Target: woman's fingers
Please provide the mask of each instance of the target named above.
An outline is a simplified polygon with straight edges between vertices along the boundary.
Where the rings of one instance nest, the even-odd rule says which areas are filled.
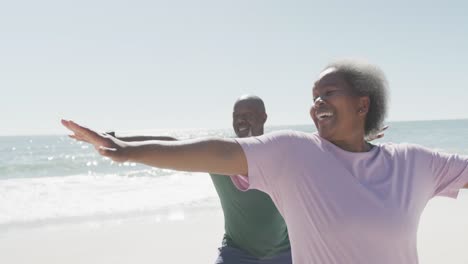
[[[89,143],[91,144],[92,143],[88,141],[84,138],[78,135],[74,135],[76,134],[72,135],[68,135],[69,137],[78,141],[80,141],[84,142]]]
[[[103,156],[108,157],[115,161],[120,162],[124,162],[126,160],[122,152],[121,146],[115,142],[116,139],[111,136],[106,134],[102,134],[95,132],[95,131],[80,125],[70,120],[61,120],[61,123],[68,129],[74,133],[73,135],[69,135],[69,137],[74,139],[92,144],[98,152],[100,154]]]
[[[62,118],[61,122],[65,127],[74,133],[71,137],[76,139],[82,141],[95,145],[95,146],[102,145],[108,146],[110,144],[107,139],[107,137],[105,137],[98,133],[90,129],[80,125],[70,120],[63,120]]]
[[[94,131],[90,129],[80,125],[72,121],[69,121],[69,126],[68,126],[75,134],[79,136],[83,139],[85,140],[92,141],[98,140],[101,136],[97,133]]]

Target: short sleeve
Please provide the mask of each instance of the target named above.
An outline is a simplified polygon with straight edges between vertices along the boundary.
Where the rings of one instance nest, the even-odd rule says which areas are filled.
[[[248,177],[239,175],[230,177],[234,184],[239,190],[257,189],[271,195],[274,191],[275,186],[277,186],[284,176],[282,165],[288,155],[285,154],[288,152],[289,141],[293,140],[295,134],[291,131],[280,131],[271,133],[256,137],[244,138],[239,138],[235,140],[241,145],[247,160],[248,166]]]
[[[468,156],[463,156],[438,152],[432,152],[432,169],[435,179],[435,189],[434,196],[445,196],[453,198],[456,198],[460,189],[465,185],[468,184]]]

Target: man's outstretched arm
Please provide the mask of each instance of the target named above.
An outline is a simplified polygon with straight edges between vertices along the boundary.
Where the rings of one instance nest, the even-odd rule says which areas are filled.
[[[214,173],[224,175],[247,175],[248,169],[245,155],[240,145],[234,139],[206,139],[175,141],[158,141],[158,140],[138,142],[125,142],[108,135],[98,133],[88,128],[78,125],[72,121],[62,120],[62,124],[67,128],[73,132],[72,138],[92,144],[101,155],[108,157],[115,161],[120,162],[131,161],[156,167],[184,171],[192,171]]]

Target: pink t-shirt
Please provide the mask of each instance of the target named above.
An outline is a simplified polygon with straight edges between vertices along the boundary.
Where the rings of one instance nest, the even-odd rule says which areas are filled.
[[[244,151],[248,162],[248,177],[233,176],[232,180],[239,189],[257,189],[268,193],[283,216],[288,227],[294,264],[366,263],[393,264],[414,264],[418,262],[416,245],[417,231],[420,216],[429,199],[437,195],[456,197],[459,189],[468,182],[468,157],[438,153],[419,146],[406,144],[382,144],[365,153],[355,153],[344,151],[316,134],[287,131],[282,131],[251,138],[237,139]]]

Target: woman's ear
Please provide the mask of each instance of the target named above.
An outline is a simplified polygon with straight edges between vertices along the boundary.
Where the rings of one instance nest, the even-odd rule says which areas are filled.
[[[365,97],[359,97],[358,114],[366,116],[369,110],[370,104],[370,98],[367,96],[363,96]]]

